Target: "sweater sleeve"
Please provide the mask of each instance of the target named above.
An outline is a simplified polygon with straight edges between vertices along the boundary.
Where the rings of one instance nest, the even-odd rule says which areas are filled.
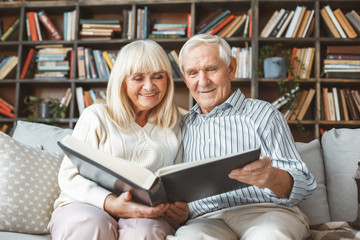
[[[65,156],[61,165],[58,178],[59,183],[62,193],[66,195],[74,201],[78,202],[87,203],[98,207],[103,209],[105,199],[110,193],[109,191],[100,186],[96,183],[81,176],[76,168],[69,159]],[[75,127],[72,135],[78,139],[82,141],[90,144],[94,147],[98,148],[99,140],[99,135],[104,134],[99,119],[98,115],[97,115],[89,109],[86,109],[80,117]]]

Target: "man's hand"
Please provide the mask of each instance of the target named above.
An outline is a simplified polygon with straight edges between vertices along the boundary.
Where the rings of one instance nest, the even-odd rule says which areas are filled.
[[[187,203],[183,202],[177,202],[170,204],[170,205],[168,209],[165,213],[163,217],[166,220],[176,229],[180,226],[179,225],[187,220],[189,212],[189,209]]]
[[[254,185],[260,188],[268,188],[274,192],[278,197],[283,198],[288,198],[291,192],[293,184],[293,180],[289,173],[286,171],[272,166],[269,158],[264,156],[258,160],[247,165],[242,168],[232,170],[229,174],[229,178],[252,185]]]
[[[113,216],[120,218],[157,218],[164,215],[165,211],[167,211],[169,207],[169,204],[164,204],[162,203],[154,207],[151,207],[133,202],[130,197],[132,197],[130,192],[124,192],[118,197],[112,194],[108,195],[105,201],[104,206],[104,210]]]

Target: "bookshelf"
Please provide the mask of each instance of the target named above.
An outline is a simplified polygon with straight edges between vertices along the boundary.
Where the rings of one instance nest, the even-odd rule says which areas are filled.
[[[328,36],[319,11],[328,4],[334,9],[341,8],[344,13],[354,10],[360,13],[360,8],[356,6],[359,0],[306,0],[302,1],[280,0],[211,0],[207,1],[187,0],[175,0],[170,2],[165,0],[140,1],[136,0],[87,1],[83,0],[63,1],[28,1],[22,0],[9,3],[0,3],[0,14],[2,21],[3,33],[16,18],[20,18],[19,26],[7,41],[0,41],[0,54],[19,56],[19,63],[11,73],[4,79],[0,81],[0,96],[10,103],[15,106],[15,118],[0,117],[0,125],[7,124],[14,127],[17,120],[26,120],[25,105],[22,100],[28,95],[32,95],[44,98],[49,97],[61,99],[68,87],[72,90],[72,97],[64,119],[59,119],[54,123],[62,127],[75,127],[79,114],[76,98],[76,88],[80,86],[85,90],[105,90],[107,79],[78,79],[77,64],[75,60],[71,69],[74,78],[57,80],[49,79],[38,80],[31,78],[20,79],[20,74],[30,48],[40,45],[58,44],[75,49],[81,46],[104,51],[117,52],[120,48],[133,40],[122,37],[118,37],[107,40],[93,39],[82,39],[79,34],[80,28],[79,19],[120,19],[122,25],[124,21],[123,10],[135,10],[147,6],[151,15],[151,23],[187,23],[187,16],[191,13],[191,32],[193,36],[196,32],[195,26],[218,9],[228,9],[236,16],[246,14],[252,8],[252,37],[244,37],[240,34],[226,39],[232,47],[240,47],[251,46],[252,50],[251,57],[251,78],[235,78],[232,84],[233,88],[240,88],[246,96],[260,99],[271,102],[277,100],[278,79],[267,79],[258,77],[258,56],[261,46],[268,44],[282,43],[282,48],[291,48],[295,46],[299,48],[311,47],[315,48],[315,56],[310,78],[296,80],[300,85],[300,89],[308,89],[313,88],[316,92],[309,110],[304,118],[300,123],[305,129],[305,133],[299,130],[299,122],[295,120],[289,120],[288,122],[296,141],[308,142],[315,138],[320,138],[320,129],[327,130],[334,127],[359,128],[360,121],[330,121],[320,120],[321,92],[323,87],[332,87],[360,89],[360,79],[329,79],[324,77],[323,70],[323,60],[326,56],[326,47],[333,45],[360,45],[360,38],[334,38]],[[293,10],[299,5],[314,10],[315,23],[314,30],[311,36],[306,38],[260,37],[260,33],[269,20],[274,11],[281,8]],[[43,41],[28,41],[26,26],[26,13],[30,11],[38,12],[44,10],[60,33],[62,40],[64,35],[63,18],[63,12],[76,11],[75,28],[75,39],[69,41],[61,40],[53,40],[43,26],[41,30],[43,37]],[[194,103],[186,86],[181,79],[175,79],[175,99],[178,105],[188,110]],[[182,37],[171,39],[155,39],[166,51],[179,50],[188,38]],[[49,123],[51,119],[43,119],[39,122]],[[74,50],[74,59],[78,55]],[[136,21],[135,15],[132,21]]]

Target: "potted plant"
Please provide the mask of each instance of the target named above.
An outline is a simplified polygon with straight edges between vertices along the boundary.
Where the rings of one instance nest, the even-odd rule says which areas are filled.
[[[27,96],[24,98],[24,102],[27,106],[24,110],[24,112],[28,112],[29,114],[27,117],[28,120],[33,122],[37,120],[38,119],[45,119],[50,118],[50,121],[53,122],[58,118],[65,118],[66,112],[66,106],[65,106],[61,104],[59,99],[51,98],[46,99],[33,96]]]

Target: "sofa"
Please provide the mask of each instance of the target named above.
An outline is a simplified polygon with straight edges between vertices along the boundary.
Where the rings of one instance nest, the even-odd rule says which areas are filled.
[[[22,121],[18,121],[12,137],[0,132],[0,240],[46,240],[51,239],[47,229],[47,225],[50,219],[53,208],[53,203],[59,193],[57,178],[58,170],[64,154],[55,142],[72,133],[72,129],[65,129],[45,124]],[[358,218],[358,190],[354,175],[357,169],[360,156],[360,129],[346,129],[332,129],[324,133],[320,141],[316,139],[308,143],[295,142],[301,157],[306,163],[317,180],[317,188],[314,193],[302,202],[299,206],[304,213],[308,216],[311,227],[311,239],[360,239],[359,223],[354,221]]]

